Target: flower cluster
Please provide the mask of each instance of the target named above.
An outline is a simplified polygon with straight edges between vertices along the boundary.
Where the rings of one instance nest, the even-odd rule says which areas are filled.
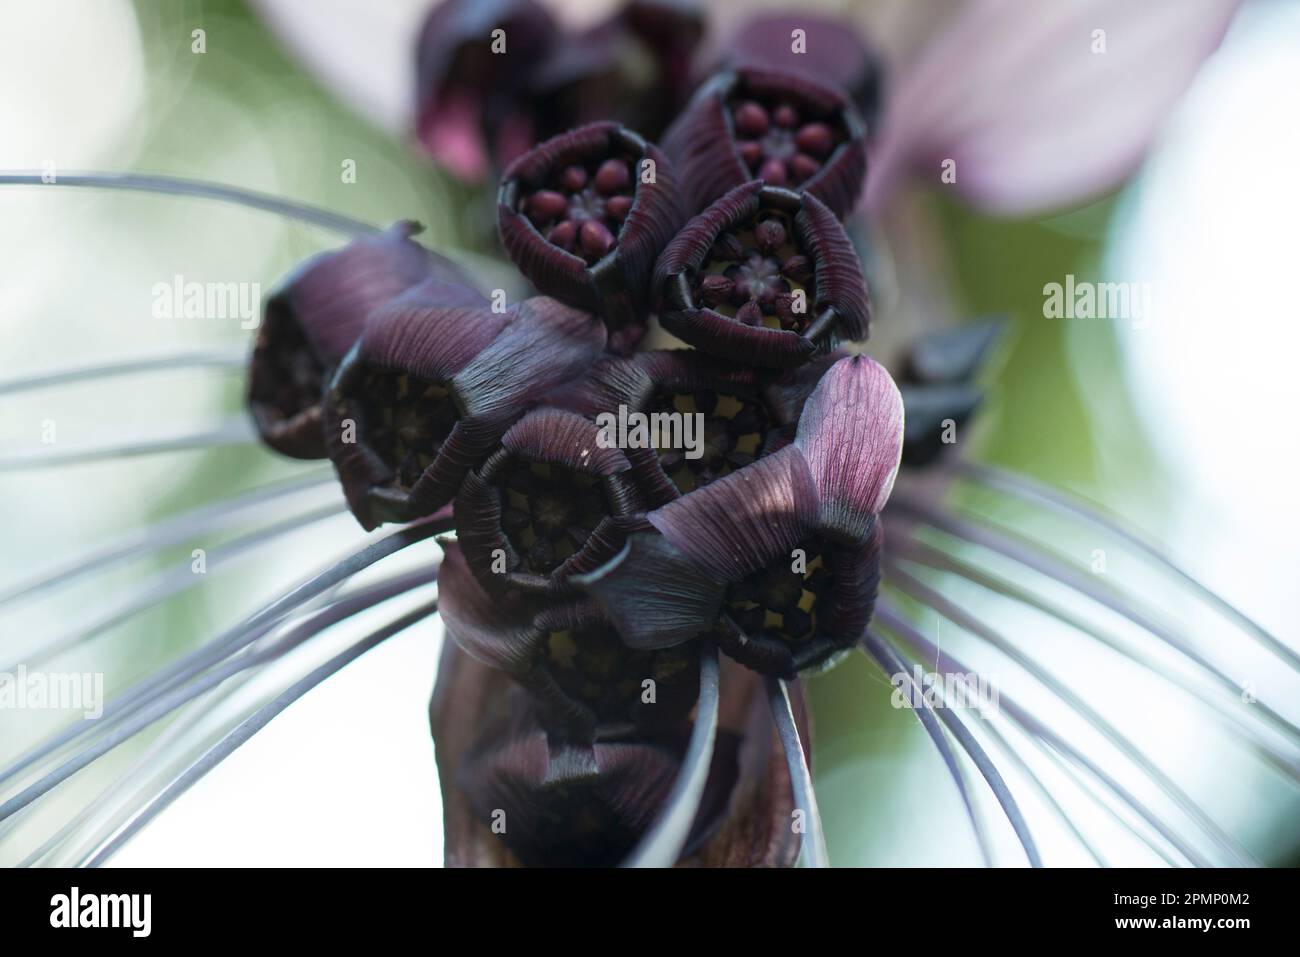
[[[735,816],[784,806],[764,790],[774,771],[750,750],[771,748],[771,735],[748,728],[760,676],[796,677],[857,643],[871,615],[881,570],[882,512],[899,464],[904,434],[901,395],[883,366],[847,347],[867,339],[871,309],[861,264],[841,221],[855,204],[867,166],[860,90],[840,90],[831,79],[733,57],[687,100],[699,21],[676,4],[636,2],[596,29],[587,48],[599,64],[580,65],[547,16],[530,2],[448,3],[432,14],[420,49],[421,139],[436,157],[478,168],[488,162],[487,140],[512,155],[498,186],[498,228],[505,254],[542,295],[502,307],[452,265],[417,247],[406,224],[309,263],[269,301],[249,401],[267,442],[290,455],[330,457],[360,525],[414,521],[451,506],[457,534],[443,542],[439,605],[450,641],[432,712],[448,812],[448,859],[479,861],[485,840],[526,864],[613,863],[625,856],[651,825],[681,765],[699,690],[701,644],[714,643],[728,655],[725,720],[689,850],[701,860],[734,860],[717,842],[735,834]],[[655,94],[640,102],[611,80],[607,99],[560,96],[564,84],[613,68],[634,45],[652,54]],[[754,861],[789,863],[789,828],[772,828]],[[691,348],[639,349],[653,322]],[[643,425],[615,433],[608,423],[620,417]],[[504,30],[506,53],[491,50],[495,30]],[[662,149],[646,137],[668,128]],[[663,105],[683,107],[671,125]],[[860,61],[852,81],[868,86]]]

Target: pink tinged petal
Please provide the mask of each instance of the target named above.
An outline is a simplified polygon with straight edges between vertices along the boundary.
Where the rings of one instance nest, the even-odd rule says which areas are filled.
[[[890,494],[900,461],[904,428],[903,406],[899,391],[886,370],[869,357],[859,355],[840,360],[825,375],[805,404],[793,448],[802,453],[814,480],[820,503],[820,528],[850,541],[861,541],[884,506]]]
[[[647,517],[663,536],[714,581],[735,582],[787,554],[816,527],[818,510],[817,488],[807,462],[796,448],[788,446],[649,513]]]
[[[427,115],[417,133],[424,149],[438,164],[445,167],[456,177],[467,182],[482,182],[487,176],[490,160],[481,129],[481,102],[463,92],[450,92],[439,99],[437,110]]]
[[[1188,87],[1204,59],[1217,48],[1241,0],[1079,0],[1069,3],[1040,3],[1033,0],[976,0],[951,22],[897,82],[887,104],[885,126],[867,189],[867,204],[877,209],[886,203],[902,176],[911,172],[938,183],[943,159],[956,160],[956,190],[981,209],[1004,215],[1028,215],[1080,202],[1114,188],[1136,168],[1177,100]],[[1105,30],[1106,53],[1093,53],[1094,30]]]

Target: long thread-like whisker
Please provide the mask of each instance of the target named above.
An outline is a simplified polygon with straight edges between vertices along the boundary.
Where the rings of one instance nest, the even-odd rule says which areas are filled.
[[[291,612],[375,563],[403,549],[451,529],[455,525],[450,517],[437,516],[403,527],[339,561],[289,590],[210,642],[173,664],[155,672],[122,695],[106,703],[103,716],[95,725],[99,727],[138,706],[152,694],[178,680],[185,680],[259,638]],[[77,722],[17,759],[0,771],[0,785],[33,764],[91,730],[85,722]],[[0,821],[7,817],[8,803],[0,808]]]
[[[989,868],[993,866],[989,840],[977,811],[956,757],[931,706],[907,670],[897,666],[897,658],[889,654],[890,649],[881,647],[875,642],[864,642],[860,645],[864,652],[884,673],[886,677],[897,674],[903,677],[909,690],[904,698],[909,708],[916,717],[938,751],[959,794],[978,845],[984,865]],[[913,701],[920,700],[919,708]]]
[[[183,568],[164,573],[144,588],[128,595],[90,623],[75,627],[21,654],[11,663],[0,666],[0,670],[10,670],[20,665],[36,666],[69,649],[86,643],[142,612],[157,606],[160,602],[205,581],[205,576],[197,574],[187,565]],[[347,507],[340,503],[330,503],[255,530],[212,549],[206,557],[213,573],[230,562],[249,555],[257,548],[279,540],[286,534],[311,524],[343,514]]]
[[[0,590],[0,605],[31,596],[129,558],[165,549],[238,523],[245,518],[245,513],[255,516],[269,505],[276,505],[275,511],[281,510],[280,500],[313,489],[336,485],[332,472],[317,471],[307,475],[254,488],[248,492],[164,519],[142,529],[130,531],[102,544],[96,544],[28,577]]]
[[[1027,731],[1063,753],[1085,768],[1123,802],[1138,813],[1175,848],[1196,867],[1209,866],[1209,861],[1111,776],[1069,742],[1034,717],[1004,691],[999,694],[999,707],[1008,717]],[[879,601],[876,607],[876,617],[883,625],[913,648],[927,661],[936,661],[945,673],[966,674],[971,673],[962,663],[927,638],[886,601]]]
[[[0,473],[77,465],[113,459],[252,444],[258,441],[255,431],[246,417],[240,416],[228,419],[215,427],[170,435],[115,440],[105,444],[85,447],[59,448],[55,447],[0,456]]]
[[[59,172],[52,180],[47,173],[20,171],[0,172],[0,185],[17,185],[43,187],[77,187],[135,191],[210,199],[274,213],[344,235],[353,236],[377,232],[376,227],[337,213],[262,193],[211,182],[159,175],[82,171],[66,173]]]
[[[994,723],[990,722],[984,727],[985,732],[1021,773],[1025,780],[1033,787],[1040,797],[1100,868],[1109,867],[1103,856],[1083,833],[1072,817],[1067,813],[1051,790],[1032,769],[1022,755],[1011,744]],[[1058,755],[1036,738],[1030,737],[1030,741],[1067,773],[1073,772]]]
[[[1131,741],[1062,682],[1058,680],[1001,633],[894,564],[889,565],[889,580],[891,584],[920,601],[966,631],[982,639],[1020,666],[1081,716],[1112,745],[1154,782],[1162,792],[1227,854],[1242,864],[1250,858],[1248,852],[1216,824],[1207,813]]]
[[[1270,632],[1171,559],[1166,552],[1145,536],[1129,528],[1094,504],[1078,496],[1036,481],[1031,478],[981,464],[957,460],[952,466],[962,477],[979,484],[1022,499],[1029,499],[1057,512],[1071,514],[1103,530],[1119,537],[1185,583],[1203,600],[1232,621],[1296,670],[1300,670],[1300,653],[1286,645]]]
[[[248,364],[247,347],[242,346],[232,349],[188,350],[158,355],[64,366],[35,373],[0,379],[0,395],[127,375],[192,367],[243,370]]]
[[[1293,780],[1300,782],[1300,763],[1284,754],[1259,735],[1259,729],[1250,724],[1238,709],[1228,707],[1229,703],[1240,702],[1239,695],[1215,695],[1159,665],[1139,649],[1132,648],[1065,608],[1013,583],[992,575],[978,567],[946,553],[916,538],[901,536],[890,540],[891,551],[899,557],[923,566],[953,574],[999,595],[1034,609],[1099,642],[1119,655],[1151,672],[1204,705],[1220,722],[1225,729],[1262,760]]]
[[[437,611],[437,601],[422,605],[369,635],[315,669],[241,723],[170,784],[90,860],[89,867],[96,867],[104,863],[148,823],[205,775],[293,703],[313,688],[366,652],[426,617]]]
[[[712,761],[718,723],[719,701],[719,665],[717,649],[712,641],[706,641],[700,655],[700,688],[697,712],[689,743],[677,778],[658,819],[621,866],[634,868],[671,867],[676,862],[685,846],[698,811]]]
[[[946,706],[939,711],[939,716],[983,777],[996,798],[1022,847],[1031,866],[1037,868],[1043,866],[1036,843],[1018,805],[997,768],[963,722]],[[869,631],[861,639],[871,656],[883,658],[895,671],[906,672],[906,667],[889,645]],[[880,614],[878,609],[878,616],[886,627],[896,630],[897,619],[887,614]]]
[[[168,693],[153,699],[127,719],[117,724],[111,732],[76,755],[77,764],[84,767],[167,715],[184,706],[238,674],[275,660],[329,628],[365,610],[422,585],[433,584],[436,580],[436,569],[422,569],[390,578],[347,595],[288,630],[285,635],[266,647],[232,657],[194,681],[175,687]],[[52,847],[64,832],[62,830],[46,843]],[[46,850],[38,850],[36,857],[43,855]],[[94,801],[85,811],[93,811]]]
[[[785,755],[790,776],[796,810],[801,813],[803,829],[802,834],[802,856],[806,866],[813,868],[829,868],[829,859],[811,775],[792,708],[788,689],[784,680],[770,676],[766,678],[768,701]]]
[[[1167,626],[1126,597],[1113,592],[1073,567],[1028,545],[1010,534],[981,526],[941,511],[905,492],[901,495],[896,492],[891,499],[891,506],[949,535],[993,551],[1064,584],[1148,632],[1195,664],[1229,692],[1240,693],[1238,684]],[[1274,727],[1295,742],[1300,744],[1300,729],[1257,697],[1252,706]]]

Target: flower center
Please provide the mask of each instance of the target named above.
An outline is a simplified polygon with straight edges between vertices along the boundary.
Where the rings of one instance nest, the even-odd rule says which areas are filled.
[[[590,264],[599,260],[615,246],[620,228],[631,210],[635,189],[635,158],[622,154],[614,157],[598,158],[565,167],[552,175],[544,187],[522,197],[519,207],[552,244],[582,257]]]
[[[691,645],[683,645],[652,651],[634,651],[627,648],[611,626],[598,625],[584,628],[549,632],[542,646],[544,666],[567,696],[591,709],[600,725],[655,723],[657,719],[670,723],[681,719],[688,710],[696,692],[697,659]],[[647,679],[654,682],[655,703],[643,702],[644,683]]]
[[[788,215],[774,210],[760,211],[753,220],[719,236],[694,279],[693,294],[696,303],[705,306],[746,325],[802,332],[810,323],[816,296],[814,264],[804,251]]]
[[[811,107],[769,97],[753,96],[734,99],[730,107],[737,152],[752,176],[762,179],[771,185],[797,188],[816,175],[838,146],[848,138],[838,118]]]
[[[521,461],[506,470],[501,481],[502,529],[521,559],[523,571],[547,576],[585,545],[593,530],[610,513],[604,493],[595,477],[554,464]]]
[[[684,449],[670,448],[658,449],[658,459],[665,473],[681,493],[685,494],[751,463],[760,455],[771,421],[767,408],[762,402],[747,396],[706,389],[690,393],[660,393],[654,400],[653,411],[704,415],[702,454],[699,458],[688,458]]]
[[[814,540],[802,543],[794,552],[731,587],[727,592],[726,607],[731,617],[748,636],[775,638],[791,644],[801,644],[811,640],[817,631],[819,611],[823,601],[831,601],[835,588],[834,570],[820,543]]]
[[[411,375],[375,370],[367,375],[362,392],[366,444],[395,472],[397,485],[409,490],[434,461],[459,418],[458,412],[447,388],[439,383]]]

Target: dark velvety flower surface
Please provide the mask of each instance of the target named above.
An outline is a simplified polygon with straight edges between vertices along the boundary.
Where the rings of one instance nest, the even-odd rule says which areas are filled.
[[[839,222],[816,197],[766,185],[757,180],[736,187],[684,226],[660,256],[655,268],[654,285],[661,304],[660,320],[664,328],[703,351],[727,360],[774,368],[798,366],[843,340],[858,341],[867,338],[870,320],[869,297],[855,250]]]
[[[590,598],[543,602],[525,600],[521,595],[490,595],[469,568],[460,544],[446,541],[440,585],[442,596],[441,609],[449,636],[470,655],[515,677],[528,692],[537,718],[554,739],[586,744],[598,739],[608,741],[639,734],[681,731],[699,693],[698,649],[691,643],[660,649],[630,649]]]
[[[445,643],[430,711],[443,798],[445,859],[448,867],[610,865],[620,862],[653,821],[666,796],[663,775],[676,776],[682,751],[681,736],[670,735],[645,741],[554,745],[537,723],[523,688],[513,687],[507,673],[476,661],[453,642]],[[761,683],[754,674],[724,660],[717,740],[703,799],[682,862],[684,866],[729,867],[781,867],[793,865],[800,843],[789,825],[793,804],[786,762],[780,760]],[[807,713],[797,687],[794,691],[796,719],[807,741]]]
[[[739,661],[766,673],[788,676],[817,665],[856,642],[870,617],[879,579],[882,536],[879,519],[899,464],[903,431],[902,401],[889,375],[874,362],[861,356],[841,359],[828,371],[806,402],[793,444],[648,513],[646,519],[658,535],[633,533],[620,553],[606,565],[575,580],[596,597],[632,647],[667,647],[712,630],[721,647]]]
[[[623,451],[637,465],[649,507],[655,507],[724,476],[789,443],[805,401],[821,375],[842,354],[834,352],[819,356],[803,367],[782,372],[754,369],[725,362],[693,350],[652,350],[629,357],[609,357],[596,363],[580,383],[549,398],[615,430],[621,415],[644,414],[646,422],[657,426],[669,416],[701,416],[698,454],[671,440],[678,437],[669,426],[649,428]]]
[[[406,521],[431,513],[452,499],[468,471],[478,464],[512,423],[550,389],[583,372],[601,354],[605,330],[592,317],[546,298],[529,299],[500,314],[485,305],[461,301],[446,285],[427,281],[380,309],[358,343],[336,372],[325,405],[325,430],[330,454],[355,517],[368,529],[386,521]]]
[[[649,278],[656,257],[683,221],[673,174],[663,153],[636,134],[612,122],[586,125],[541,144],[515,161],[504,173],[498,204],[498,224],[502,244],[512,261],[541,291],[571,305],[599,314],[614,329],[644,320],[648,307]]]
[[[674,162],[691,210],[697,211],[739,185],[758,177],[771,185],[812,193],[839,217],[847,217],[858,199],[866,170],[865,125],[854,106],[835,88],[821,85],[803,74],[748,67],[718,75],[705,84],[664,137],[664,150]]]
[[[320,406],[326,380],[360,335],[371,313],[396,295],[430,277],[464,287],[455,294],[468,300],[477,296],[461,269],[410,239],[421,228],[413,222],[400,222],[382,233],[357,239],[342,249],[324,253],[303,263],[268,297],[250,364],[248,406],[262,440],[277,451],[298,458],[320,458],[326,455]]]
[[[484,587],[497,595],[515,589],[538,597],[572,592],[567,577],[596,568],[616,552],[625,529],[636,526],[646,506],[644,465],[636,466],[621,449],[602,447],[598,427],[591,421],[571,411],[543,407],[528,414],[508,430],[481,466],[466,476],[454,503],[458,534],[469,564]]]

